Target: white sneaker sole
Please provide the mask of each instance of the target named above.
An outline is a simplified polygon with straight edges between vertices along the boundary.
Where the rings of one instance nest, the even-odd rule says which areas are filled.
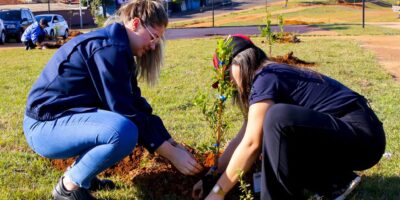
[[[343,194],[335,198],[334,200],[345,200],[346,197],[354,190],[356,186],[358,186],[361,181],[361,177],[359,176],[357,176],[350,184],[346,190]]]

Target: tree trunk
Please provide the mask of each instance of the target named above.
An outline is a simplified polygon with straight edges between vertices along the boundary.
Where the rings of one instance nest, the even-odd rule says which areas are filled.
[[[102,8],[103,12],[103,17],[106,18],[106,7],[105,0],[102,0],[102,6],[103,10]]]

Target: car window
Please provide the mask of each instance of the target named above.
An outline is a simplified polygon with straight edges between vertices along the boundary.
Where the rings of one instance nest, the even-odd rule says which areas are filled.
[[[26,12],[27,11],[22,11],[22,13],[21,11],[22,15],[21,19],[27,19],[28,21],[28,16]]]
[[[58,17],[56,16],[54,16],[53,21],[54,23],[59,22]]]
[[[43,18],[47,20],[49,22],[51,22],[51,16],[42,16],[38,15],[40,16],[35,16],[36,21],[39,22],[41,22],[39,21]]]
[[[58,17],[59,21],[60,22],[61,22],[65,21],[63,17],[59,15]]]
[[[33,18],[31,12],[27,11],[26,11],[28,18],[28,20],[31,24],[33,22]]]
[[[30,13],[28,11],[24,10],[23,12],[22,10],[22,18],[26,18],[30,24],[32,21],[32,19]]]
[[[10,10],[8,11],[1,11],[0,14],[0,19],[8,21],[17,21],[21,20],[21,16],[20,11]]]

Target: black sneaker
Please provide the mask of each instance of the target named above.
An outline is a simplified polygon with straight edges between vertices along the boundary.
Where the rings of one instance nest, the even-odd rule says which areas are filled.
[[[68,191],[64,186],[63,183],[63,178],[65,177],[61,177],[59,181],[53,190],[52,193],[53,200],[96,200],[89,192],[87,189],[83,188],[79,188],[75,190]]]
[[[310,199],[315,200],[323,200],[327,199],[338,200],[345,200],[348,195],[358,186],[361,181],[361,177],[357,175],[349,183],[341,187],[339,186],[333,186],[335,187],[332,193],[328,195],[326,194],[324,195],[316,194]]]
[[[91,187],[88,189],[92,191],[103,190],[111,190],[115,188],[115,185],[113,181],[106,179],[100,179],[96,177],[94,177],[91,182]]]
[[[356,176],[348,185],[343,188],[338,190],[334,192],[333,192],[332,196],[334,200],[345,200],[346,197],[358,186],[361,181],[361,177],[360,176]]]

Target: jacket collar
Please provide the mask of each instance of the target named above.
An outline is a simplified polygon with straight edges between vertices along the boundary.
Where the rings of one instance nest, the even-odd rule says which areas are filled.
[[[109,37],[113,44],[124,46],[127,46],[128,51],[127,49],[129,55],[133,58],[133,54],[132,52],[129,44],[130,44],[128,36],[126,30],[125,26],[121,23],[114,23],[106,27],[107,33],[110,37]]]

